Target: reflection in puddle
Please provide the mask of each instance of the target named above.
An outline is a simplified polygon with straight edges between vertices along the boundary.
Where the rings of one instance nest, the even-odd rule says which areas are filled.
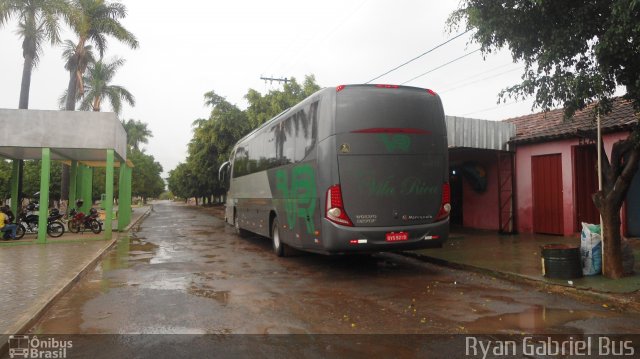
[[[482,317],[465,325],[469,332],[502,332],[506,331],[515,333],[524,332],[538,334],[548,333],[551,328],[555,328],[566,327],[570,323],[589,319],[611,317],[612,315],[606,312],[599,312],[583,310],[572,310],[551,308],[547,308],[543,306],[535,306],[519,313],[509,313],[491,316]],[[576,332],[576,328],[571,328],[572,332]]]
[[[197,296],[216,300],[220,304],[225,306],[229,303],[230,295],[230,291],[226,290],[217,291],[209,288],[205,288],[199,287],[193,284],[188,288],[188,293]]]

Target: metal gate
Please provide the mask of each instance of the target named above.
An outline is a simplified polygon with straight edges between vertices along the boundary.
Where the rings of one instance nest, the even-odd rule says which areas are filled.
[[[537,233],[554,234],[561,235],[564,233],[563,222],[563,203],[561,154],[551,154],[553,155],[532,156],[532,163],[533,205],[533,230]]]

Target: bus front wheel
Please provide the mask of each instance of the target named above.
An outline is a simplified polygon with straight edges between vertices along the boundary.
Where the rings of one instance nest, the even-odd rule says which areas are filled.
[[[241,237],[246,237],[248,234],[249,233],[245,230],[240,228],[240,225],[239,220],[237,214],[237,213],[234,209],[234,227],[235,233]]]
[[[281,242],[279,234],[279,226],[278,219],[274,217],[272,224],[272,241],[274,253],[279,257],[284,257],[285,255],[285,251],[284,244]]]

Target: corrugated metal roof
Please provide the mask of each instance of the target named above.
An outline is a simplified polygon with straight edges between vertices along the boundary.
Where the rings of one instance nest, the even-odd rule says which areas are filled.
[[[449,148],[471,148],[495,150],[508,150],[508,142],[516,133],[516,126],[511,123],[500,121],[492,121],[452,116],[445,116],[447,127],[448,144]]]

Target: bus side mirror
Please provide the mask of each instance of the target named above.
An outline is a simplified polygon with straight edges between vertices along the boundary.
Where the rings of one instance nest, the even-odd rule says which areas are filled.
[[[218,179],[221,184],[223,188],[228,189],[229,175],[229,171],[231,167],[230,165],[231,165],[230,161],[226,161],[219,167],[218,178]]]

